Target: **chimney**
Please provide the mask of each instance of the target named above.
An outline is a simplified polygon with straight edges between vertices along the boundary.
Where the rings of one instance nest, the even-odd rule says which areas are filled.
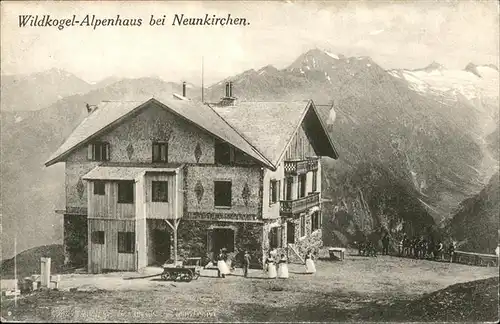
[[[230,97],[230,82],[226,82],[225,87],[225,96],[226,98]]]
[[[183,82],[182,85],[182,96],[185,97],[186,97],[186,82]]]
[[[225,83],[225,95],[222,97],[220,102],[215,105],[219,106],[230,106],[234,105],[235,98],[233,96],[232,82],[230,81],[229,81]]]

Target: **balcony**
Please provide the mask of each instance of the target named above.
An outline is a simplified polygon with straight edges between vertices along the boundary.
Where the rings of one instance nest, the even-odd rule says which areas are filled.
[[[301,160],[289,161],[285,161],[284,164],[284,168],[285,174],[290,175],[297,175],[309,172],[309,171],[313,171],[318,169],[318,159],[314,158],[315,159],[311,158],[312,159]]]
[[[303,212],[311,208],[320,204],[320,197],[318,192],[314,192],[316,193],[311,193],[307,196],[294,200],[286,200],[280,201],[280,214],[286,216],[292,216],[299,213]]]

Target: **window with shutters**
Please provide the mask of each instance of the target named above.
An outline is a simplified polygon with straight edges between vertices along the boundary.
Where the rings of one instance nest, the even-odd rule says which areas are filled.
[[[168,143],[164,142],[153,142],[152,147],[152,162],[168,162]]]
[[[302,237],[306,236],[306,220],[305,215],[301,215],[300,218],[300,237]]]
[[[118,181],[118,203],[134,203],[134,181]]]
[[[214,181],[214,201],[215,207],[222,208],[229,208],[231,207],[232,195],[231,191],[232,185],[231,181]]]
[[[88,159],[94,161],[109,161],[110,159],[110,150],[109,143],[105,142],[95,142],[88,145]]]
[[[306,174],[302,174],[297,177],[299,178],[298,185],[298,198],[302,198],[306,196],[306,186],[307,176]]]
[[[292,196],[293,190],[292,191],[294,178],[292,177],[287,177],[285,181],[286,181],[286,185],[284,187],[285,195],[284,195],[286,200],[292,200]]]
[[[278,180],[271,180],[270,183],[270,205],[274,204],[280,200],[280,181]]]
[[[314,212],[311,216],[311,231],[313,232],[321,228],[321,217],[319,212]]]
[[[226,165],[230,165],[234,163],[234,150],[228,143],[220,141],[216,141],[214,150],[215,150],[214,158],[216,164]]]
[[[105,195],[105,182],[100,180],[95,180],[93,184],[93,191],[94,195]]]
[[[135,247],[135,233],[133,232],[118,232],[118,253],[134,253]]]
[[[168,182],[166,181],[152,181],[152,201],[155,202],[168,202]]]
[[[317,170],[314,170],[312,173],[312,192],[316,192],[317,190],[317,181],[318,175]]]
[[[269,240],[270,247],[271,249],[276,248],[281,248],[282,246],[282,228],[280,227],[274,227],[270,229]]]

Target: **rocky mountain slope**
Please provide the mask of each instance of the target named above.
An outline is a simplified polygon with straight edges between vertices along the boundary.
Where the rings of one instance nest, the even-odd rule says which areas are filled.
[[[494,254],[499,242],[500,204],[500,180],[499,175],[497,172],[491,179],[487,186],[479,193],[463,201],[459,206],[457,212],[450,222],[448,229],[453,238],[462,243],[459,250]]]
[[[325,159],[323,184],[325,201],[325,236],[327,244],[346,244],[355,239],[364,232],[379,235],[381,228],[388,228],[396,236],[403,230],[416,234],[434,230],[442,221],[450,218],[461,201],[480,191],[498,168],[497,156],[491,149],[495,139],[492,125],[498,117],[498,93],[480,91],[475,95],[464,96],[458,89],[456,79],[449,90],[429,86],[422,92],[425,73],[433,75],[436,64],[416,72],[420,81],[409,78],[406,70],[386,71],[369,57],[344,57],[316,48],[303,54],[287,68],[280,70],[270,66],[244,72],[213,85],[205,90],[206,101],[218,101],[224,93],[224,81],[231,80],[237,100],[288,100],[312,98],[327,122],[330,134],[340,154],[339,161]],[[7,237],[2,242],[5,254],[13,228],[23,229],[28,235],[27,247],[37,244],[50,244],[42,238],[59,236],[54,223],[53,209],[63,207],[63,186],[62,165],[44,169],[43,163],[85,115],[85,103],[95,103],[105,99],[122,99],[139,95],[153,95],[162,92],[180,92],[180,86],[166,83],[157,79],[145,78],[134,80],[110,81],[82,95],[69,96],[44,109],[21,116],[2,112],[2,181],[2,190],[4,219],[3,227]],[[495,83],[491,73],[481,76],[480,82]],[[196,89],[188,89],[188,96],[195,98],[201,92]],[[469,79],[480,78],[474,73],[465,70]],[[484,72],[481,67],[476,72]]]
[[[0,109],[3,111],[9,111],[13,112],[22,111],[32,111],[44,108],[67,96],[85,93],[91,89],[91,85],[72,74],[62,70],[56,69],[52,69],[48,71],[26,75],[2,75],[1,80],[1,104]]]
[[[341,240],[335,244],[351,241],[362,232],[379,231],[381,227],[388,227],[396,233],[400,229],[415,233],[430,231],[452,215],[457,205],[468,196],[481,190],[498,166],[486,139],[498,117],[498,93],[490,92],[485,95],[478,90],[477,97],[471,94],[467,97],[461,94],[456,81],[450,81],[450,89],[433,89],[425,81],[401,77],[407,71],[386,71],[368,57],[346,57],[315,49],[302,55],[286,69],[280,70],[268,66],[256,71],[250,70],[228,79],[233,82],[235,96],[243,100],[284,100],[311,97],[319,104],[325,119],[329,120],[329,131],[340,152],[341,160],[334,162],[325,159],[325,196],[332,201],[325,204],[329,223],[327,232],[328,239]],[[208,97],[215,101],[223,94],[224,80],[208,89]],[[464,71],[468,78],[477,80],[477,75]],[[487,84],[499,82],[489,74]],[[432,90],[424,91],[414,84],[425,85]],[[426,73],[437,67],[434,65],[422,70]]]

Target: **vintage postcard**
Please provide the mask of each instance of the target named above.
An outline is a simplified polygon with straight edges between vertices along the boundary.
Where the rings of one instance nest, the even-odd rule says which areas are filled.
[[[499,4],[495,1],[382,1],[1,1],[1,25],[1,322],[497,322],[499,318],[499,141]]]

